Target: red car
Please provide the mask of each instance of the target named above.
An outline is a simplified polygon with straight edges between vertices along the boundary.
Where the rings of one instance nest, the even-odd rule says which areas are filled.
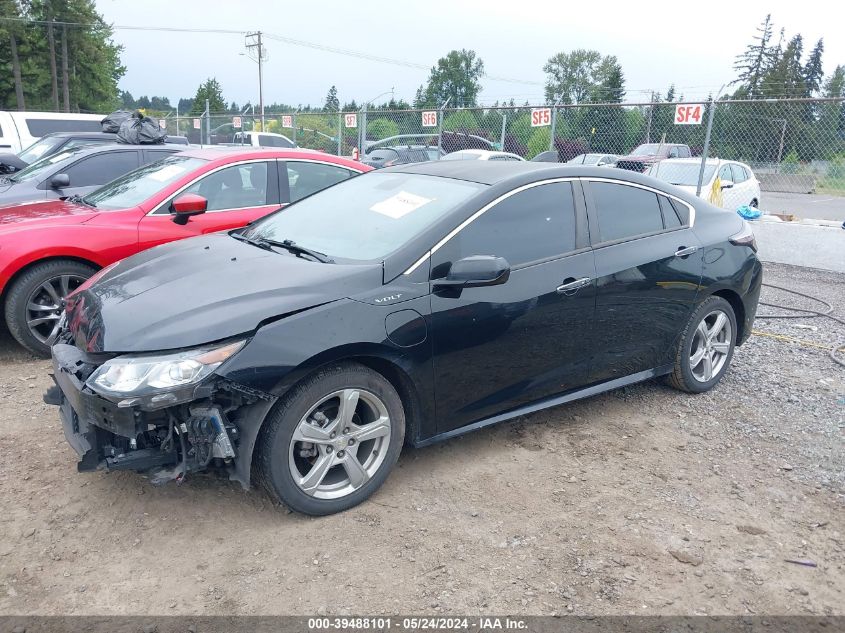
[[[138,169],[81,198],[0,206],[0,292],[9,331],[24,347],[39,355],[46,355],[57,330],[62,299],[97,270],[140,251],[167,242],[206,233],[237,228],[326,187],[371,169],[359,162],[314,151],[291,149],[212,148],[179,153]]]

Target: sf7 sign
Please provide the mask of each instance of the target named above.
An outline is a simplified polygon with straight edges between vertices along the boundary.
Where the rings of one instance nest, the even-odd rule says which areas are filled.
[[[703,108],[702,104],[687,105],[679,104],[675,106],[675,113],[674,124],[685,125],[701,124],[702,120],[702,112]]]
[[[551,126],[551,108],[539,108],[531,110],[531,127]]]
[[[353,113],[344,115],[344,123],[346,128],[357,128],[357,114]]]

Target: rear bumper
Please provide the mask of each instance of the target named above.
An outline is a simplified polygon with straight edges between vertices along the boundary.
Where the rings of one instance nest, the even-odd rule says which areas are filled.
[[[741,345],[748,340],[751,335],[758,307],[762,287],[763,275],[763,268],[761,263],[755,256],[748,290],[742,299],[744,308],[744,319],[741,337],[737,341],[737,345]]]

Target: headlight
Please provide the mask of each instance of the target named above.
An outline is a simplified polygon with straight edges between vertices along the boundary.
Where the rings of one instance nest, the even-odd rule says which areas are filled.
[[[87,385],[97,392],[119,396],[138,395],[172,390],[198,383],[210,374],[244,345],[244,340],[220,346],[199,348],[166,355],[147,355],[123,356],[112,359],[100,366],[88,379]]]

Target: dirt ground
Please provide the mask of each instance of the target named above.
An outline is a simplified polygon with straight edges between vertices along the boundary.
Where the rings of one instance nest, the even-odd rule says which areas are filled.
[[[737,352],[729,376],[710,394],[690,397],[653,381],[550,410],[421,450],[405,450],[394,473],[373,499],[343,514],[317,519],[290,514],[261,494],[213,476],[194,476],[183,484],[155,488],[131,473],[76,473],[75,455],[63,438],[55,409],[40,402],[49,383],[47,362],[33,360],[3,337],[0,347],[0,614],[266,614],[497,613],[546,614],[845,614],[845,442],[845,370],[832,362],[823,347],[845,338],[845,328],[819,319],[794,321],[757,321],[756,330],[805,342],[756,335]],[[845,316],[845,275],[769,265],[766,280],[826,296]],[[813,561],[811,567],[786,560]]]

